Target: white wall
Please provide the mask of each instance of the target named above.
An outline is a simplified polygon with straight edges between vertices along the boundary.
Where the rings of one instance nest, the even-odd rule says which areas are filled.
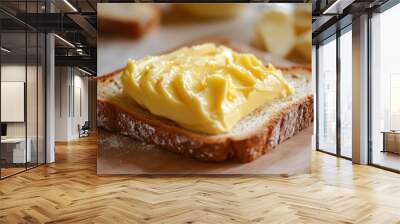
[[[81,94],[82,112],[81,116],[77,117],[80,119],[79,122],[83,123],[86,121],[88,121],[88,79],[87,77],[79,76],[76,75],[75,78],[75,86],[80,88],[81,90]]]
[[[25,65],[2,65],[1,68],[1,81],[18,81],[25,82]],[[10,123],[7,123],[7,137],[25,137],[25,123],[23,122],[14,122]],[[7,108],[2,108],[0,109],[4,110]]]
[[[31,127],[36,131],[36,122],[37,118],[36,111],[37,102],[36,95],[36,84],[37,80],[31,78],[30,74],[36,74],[36,66],[29,66],[25,67],[25,65],[15,65],[9,64],[11,65],[1,65],[1,81],[13,81],[26,82],[25,78],[26,72],[25,68],[27,69],[28,74],[27,103],[27,107],[27,112],[28,129]],[[25,122],[8,122],[7,125],[7,137],[25,137]],[[7,108],[0,108],[3,110],[7,110]],[[28,137],[31,132],[28,130]],[[31,113],[34,111],[36,113]]]
[[[78,129],[78,125],[83,125],[88,119],[88,78],[84,76],[84,74],[75,68],[67,67],[56,67],[56,80],[55,87],[56,85],[55,98],[55,141],[70,141],[79,137]]]
[[[55,70],[55,128],[55,141],[67,141],[69,137],[68,138],[69,128],[68,120],[69,114],[69,100],[70,100],[68,95],[69,91],[70,79],[69,72],[69,68],[65,67],[56,67]]]

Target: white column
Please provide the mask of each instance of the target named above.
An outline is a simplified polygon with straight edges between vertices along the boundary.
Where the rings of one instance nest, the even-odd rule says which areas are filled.
[[[352,68],[353,72],[352,89],[353,98],[352,103],[352,159],[354,163],[363,164],[368,164],[368,38],[368,15],[363,15],[353,20],[352,29],[353,32],[352,37]]]
[[[46,163],[51,163],[55,161],[55,147],[54,143],[55,125],[55,51],[54,34],[47,34],[46,37],[46,97]]]

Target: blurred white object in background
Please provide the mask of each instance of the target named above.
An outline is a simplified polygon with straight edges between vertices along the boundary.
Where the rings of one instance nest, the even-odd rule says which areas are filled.
[[[311,4],[303,3],[301,4],[293,4],[292,7],[279,7],[280,4],[276,4],[272,7],[267,7],[262,10],[260,18],[256,25],[254,43],[257,47],[268,51],[272,54],[279,57],[288,59],[302,63],[309,63],[311,60],[311,36],[312,12]]]
[[[256,26],[256,43],[258,47],[262,48],[267,50],[273,54],[280,57],[286,57],[290,52],[295,44],[296,36],[295,30],[293,24],[293,19],[292,14],[286,11],[280,10],[267,10],[264,14],[260,19]]]

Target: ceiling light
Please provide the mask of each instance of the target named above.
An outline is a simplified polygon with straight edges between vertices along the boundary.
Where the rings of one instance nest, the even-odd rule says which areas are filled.
[[[1,47],[1,51],[3,51],[7,53],[10,53],[12,51],[4,47]]]
[[[60,36],[56,34],[53,35],[58,38],[58,39],[62,41],[66,44],[73,48],[75,48],[75,45],[65,39]]]
[[[84,73],[90,76],[93,75],[91,73],[85,70],[78,67],[78,71],[79,70]]]
[[[337,1],[333,2],[333,4],[331,4],[327,9],[326,8],[322,14],[329,14],[333,13],[330,11],[335,8],[336,6],[337,8],[337,4],[342,0],[335,0]]]
[[[69,2],[67,1],[69,0],[63,0],[65,4],[69,6],[74,12],[78,12],[78,10]]]
[[[324,10],[322,14],[326,15],[329,14],[336,14],[334,15],[342,14],[344,10],[345,9],[352,4],[356,0],[336,0]]]
[[[76,51],[78,55],[83,55],[84,54],[83,49],[79,48],[77,48]]]

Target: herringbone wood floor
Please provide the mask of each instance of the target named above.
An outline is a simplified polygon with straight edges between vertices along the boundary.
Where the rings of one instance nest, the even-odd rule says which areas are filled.
[[[288,177],[142,177],[117,176],[103,177],[96,176],[96,139],[92,137],[68,144],[58,144],[55,164],[40,167],[7,179],[0,181],[0,223],[177,223],[374,223],[400,223],[400,175],[375,168],[366,166],[353,165],[348,161],[320,153],[313,152],[313,174]]]

